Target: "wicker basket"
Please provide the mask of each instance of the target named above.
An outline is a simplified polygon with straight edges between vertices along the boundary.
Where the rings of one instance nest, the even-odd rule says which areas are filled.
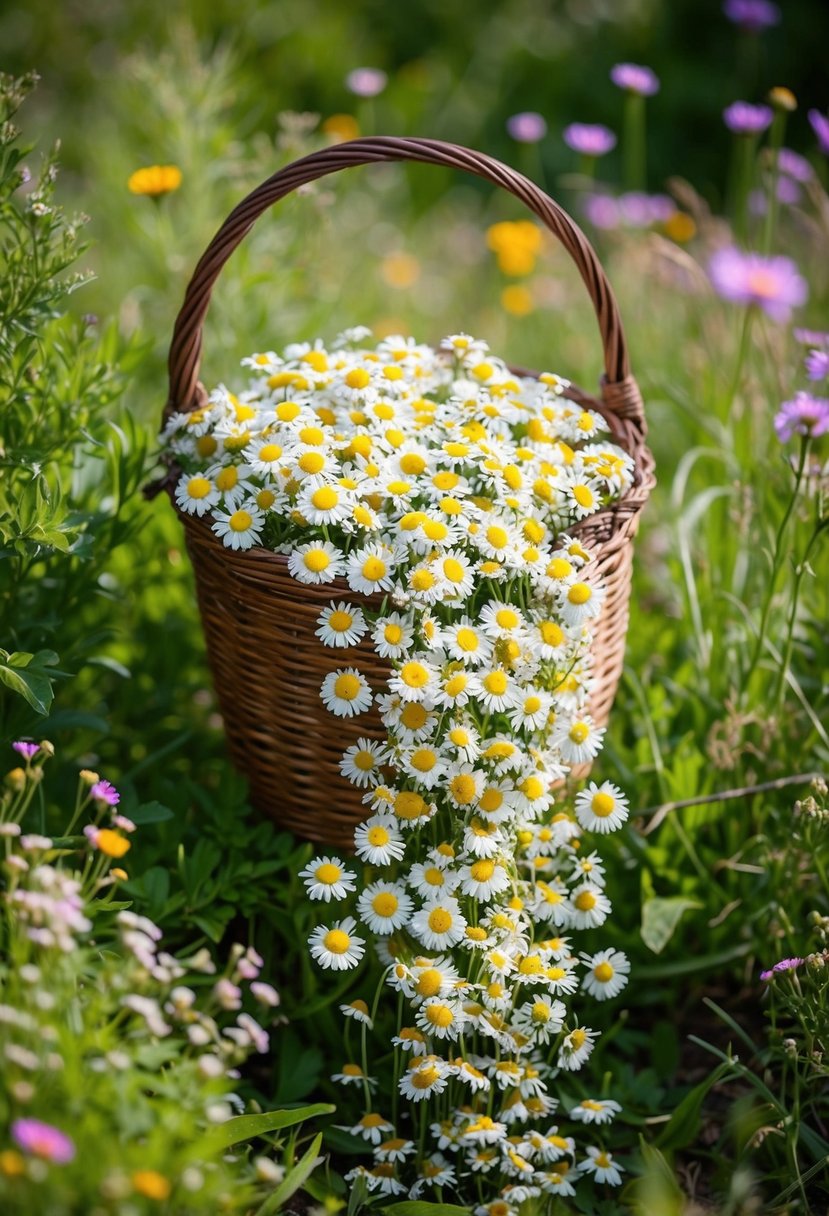
[[[344,662],[358,665],[375,687],[384,685],[389,670],[366,638],[351,650],[333,652],[321,646],[314,633],[319,612],[334,598],[358,599],[342,578],[324,586],[301,585],[288,574],[286,557],[260,548],[233,552],[211,532],[210,521],[182,514],[187,546],[193,564],[209,657],[233,761],[249,777],[253,805],[282,825],[309,839],[348,848],[356,823],[365,816],[360,793],[339,774],[342,752],[360,736],[382,739],[385,733],[375,712],[353,719],[336,718],[325,710],[318,691],[325,675]],[[593,568],[605,582],[607,598],[594,630],[595,687],[590,709],[598,724],[606,723],[622,669],[631,582],[632,543],[640,512],[654,483],[652,458],[646,446],[642,399],[631,371],[616,301],[596,254],[580,229],[556,203],[524,176],[484,154],[434,140],[378,137],[348,142],[316,152],[281,169],[241,202],[222,225],[196,267],[176,322],[169,357],[170,394],[164,414],[195,409],[207,399],[198,378],[203,324],[213,286],[224,264],[263,211],[300,186],[341,169],[368,163],[408,160],[462,169],[494,183],[520,199],[564,245],[577,267],[594,304],[603,345],[605,370],[599,400],[573,388],[567,395],[604,415],[614,438],[635,461],[635,482],[624,498],[572,529],[593,553]]]

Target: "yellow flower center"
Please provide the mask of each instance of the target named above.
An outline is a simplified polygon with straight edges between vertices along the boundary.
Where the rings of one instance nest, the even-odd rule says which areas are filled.
[[[444,685],[444,689],[447,695],[453,698],[458,696],[466,689],[468,682],[468,677],[464,674],[459,672],[449,678]]]
[[[603,792],[597,792],[593,797],[591,801],[591,807],[593,814],[600,818],[604,818],[610,815],[613,811],[615,807],[615,800],[610,794]]]
[[[597,980],[602,983],[607,983],[614,977],[614,970],[609,962],[603,961],[594,968],[594,975]]]
[[[411,578],[411,585],[413,590],[421,592],[430,590],[435,585],[435,576],[427,569],[422,568],[415,571]]]
[[[332,929],[327,932],[323,940],[326,949],[331,953],[337,955],[345,954],[348,950],[351,944],[349,935],[340,929]]]
[[[427,1067],[418,1069],[411,1073],[411,1083],[414,1088],[421,1090],[425,1090],[431,1088],[439,1079],[439,1074],[438,1069],[434,1066]]]
[[[256,501],[258,506],[262,509],[266,510],[270,508],[275,501],[276,497],[274,491],[263,489],[256,493]]]
[[[354,368],[347,373],[345,377],[345,382],[347,386],[353,389],[361,389],[366,387],[370,382],[370,375],[368,371],[362,368]]]
[[[543,782],[539,777],[529,776],[521,783],[519,788],[531,802],[543,796],[545,787]]]
[[[104,855],[115,858],[122,858],[131,848],[130,841],[112,829],[103,828],[99,831],[96,840],[97,847]]]
[[[418,819],[426,813],[426,804],[422,796],[414,791],[400,791],[394,799],[394,811],[399,818],[407,820]]]
[[[505,673],[501,671],[494,671],[485,676],[482,682],[486,691],[496,696],[502,696],[506,690],[508,685],[508,679]]]
[[[374,896],[372,903],[372,907],[374,911],[378,916],[386,918],[391,917],[396,913],[399,905],[399,901],[396,895],[391,892],[380,892]]]
[[[409,730],[414,731],[420,730],[425,724],[428,716],[428,711],[420,703],[410,703],[405,705],[401,713],[401,721],[404,727]]]
[[[541,1024],[545,1024],[549,1020],[551,1013],[550,1006],[543,1002],[537,1002],[533,1004],[531,1016],[533,1022]]]
[[[364,578],[371,582],[375,582],[380,580],[385,577],[387,570],[386,563],[380,558],[376,556],[370,556],[365,561],[362,566],[361,572]]]
[[[400,672],[400,676],[404,684],[411,688],[416,689],[424,687],[429,682],[429,672],[423,665],[415,661],[410,661],[403,665]]]
[[[253,521],[252,516],[245,510],[241,509],[234,512],[230,517],[228,521],[228,526],[235,532],[240,533],[248,530],[251,526]]]
[[[595,497],[588,486],[582,484],[578,484],[573,487],[573,495],[579,505],[586,508],[592,507],[595,502]]]
[[[474,777],[470,774],[462,773],[454,776],[450,783],[451,792],[456,802],[462,805],[466,805],[472,802],[475,798],[476,787]]]
[[[455,583],[459,583],[463,581],[465,574],[464,566],[456,559],[452,558],[448,558],[443,563],[443,569],[445,577],[451,582]]]
[[[327,553],[323,549],[312,550],[307,551],[303,556],[303,563],[308,570],[314,573],[318,573],[324,571],[330,564],[330,559]]]
[[[426,467],[426,461],[423,456],[417,453],[407,453],[400,459],[400,469],[407,475],[411,476],[421,474]]]
[[[496,525],[491,525],[486,531],[486,537],[488,542],[492,548],[499,549],[506,547],[508,540],[508,534],[506,530]]]
[[[429,748],[422,748],[417,750],[412,754],[411,763],[414,768],[421,772],[429,772],[434,768],[438,758],[435,752]]]
[[[573,1050],[578,1050],[583,1046],[587,1038],[586,1032],[579,1028],[572,1032],[569,1038]]]
[[[590,732],[587,724],[583,722],[576,722],[571,727],[569,733],[569,737],[571,741],[577,744],[581,744],[585,742],[588,737]]]
[[[482,811],[490,814],[498,811],[503,804],[503,795],[501,791],[494,787],[489,787],[483,793],[480,800],[479,805]]]
[[[367,831],[366,838],[369,844],[374,847],[381,847],[389,844],[390,836],[388,830],[381,825],[374,825]]]
[[[403,636],[403,630],[399,625],[392,623],[384,626],[384,640],[389,644],[393,646],[398,646]]]
[[[297,463],[301,471],[307,474],[312,475],[321,472],[325,464],[325,458],[323,454],[318,452],[308,452],[301,455]]]
[[[569,588],[568,595],[569,602],[575,605],[582,605],[588,602],[592,596],[592,592],[589,586],[584,583],[575,583]]]
[[[482,859],[472,864],[470,871],[471,876],[474,881],[480,883],[485,883],[491,879],[495,871],[495,863],[489,859]]]
[[[354,617],[349,613],[344,611],[334,610],[328,619],[328,625],[334,631],[340,633],[347,631],[352,627]]]
[[[457,643],[460,649],[468,653],[473,653],[479,648],[479,640],[477,635],[471,628],[463,627],[458,630],[456,637]]]
[[[590,891],[586,890],[579,893],[574,900],[574,904],[577,909],[585,912],[593,909],[596,905],[597,901],[595,895]]]
[[[435,968],[427,968],[421,972],[415,984],[415,988],[419,996],[427,997],[436,995],[439,993],[443,983],[443,977],[440,971]]]
[[[216,478],[217,487],[223,492],[227,492],[235,487],[238,481],[238,472],[235,466],[230,465],[222,468]]]
[[[445,1028],[451,1025],[454,1020],[454,1015],[453,1010],[449,1006],[442,1004],[437,1004],[429,1007],[426,1011],[427,1020],[433,1025],[440,1028]]]
[[[189,479],[187,490],[190,497],[199,500],[207,496],[211,490],[211,484],[209,480],[202,476],[197,476]]]
[[[512,629],[517,627],[519,623],[518,615],[511,609],[507,608],[500,608],[495,615],[495,620],[499,627],[508,629]]]
[[[557,623],[550,621],[544,621],[539,623],[539,630],[544,644],[548,646],[555,647],[560,646],[564,639],[564,633]]]
[[[317,882],[327,885],[332,885],[338,882],[342,875],[342,868],[332,863],[324,863],[316,869],[315,876]]]
[[[336,696],[343,700],[352,701],[359,695],[362,685],[358,676],[350,673],[342,673],[336,680],[334,684],[334,691]]]
[[[447,933],[453,925],[453,919],[451,913],[446,909],[438,907],[433,909],[430,913],[428,919],[428,923],[429,927],[434,933],[441,934]]]
[[[329,486],[323,486],[314,491],[311,498],[311,502],[316,509],[325,511],[329,511],[335,507],[339,501],[339,495],[337,490]]]
[[[524,706],[524,714],[535,714],[541,709],[542,703],[541,699],[538,696],[532,695],[525,699]]]
[[[439,520],[427,520],[422,523],[422,529],[425,536],[429,539],[435,541],[441,541],[445,539],[448,534],[448,526]]]
[[[299,438],[301,443],[311,446],[322,446],[325,442],[325,434],[322,428],[314,426],[308,426],[300,429],[299,434]]]

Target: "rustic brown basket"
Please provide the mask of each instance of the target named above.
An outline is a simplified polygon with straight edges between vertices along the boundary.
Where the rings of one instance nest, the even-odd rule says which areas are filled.
[[[352,719],[335,718],[325,709],[318,693],[326,673],[346,663],[358,665],[375,688],[383,686],[389,670],[366,637],[357,647],[332,653],[314,636],[319,611],[334,598],[358,599],[342,578],[324,586],[301,585],[288,574],[286,557],[260,548],[236,552],[224,547],[206,520],[181,514],[195,575],[209,658],[232,758],[249,779],[253,804],[280,824],[311,840],[348,848],[357,822],[365,816],[360,794],[338,772],[342,752],[360,736],[381,739],[385,733],[375,712]],[[462,169],[498,185],[522,201],[562,243],[577,266],[594,305],[603,344],[605,369],[599,400],[574,388],[567,395],[605,415],[613,436],[635,461],[635,481],[624,498],[572,529],[593,553],[593,568],[604,581],[608,595],[594,630],[594,689],[590,709],[597,723],[606,724],[622,669],[631,583],[632,544],[641,510],[654,483],[652,458],[645,444],[646,429],[641,394],[632,376],[617,303],[597,256],[581,230],[559,206],[527,178],[487,155],[461,147],[428,139],[377,137],[356,140],[321,150],[284,167],[247,196],[223,223],[196,267],[175,325],[169,357],[169,396],[164,415],[198,408],[207,398],[198,378],[203,326],[213,285],[228,258],[264,210],[305,183],[351,166],[388,161],[414,161]]]

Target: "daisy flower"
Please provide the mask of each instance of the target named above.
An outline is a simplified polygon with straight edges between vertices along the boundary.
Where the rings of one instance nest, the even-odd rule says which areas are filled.
[[[301,583],[312,585],[329,583],[342,574],[344,566],[343,554],[329,541],[315,541],[292,550],[288,557],[288,569],[290,574]]]
[[[455,753],[461,761],[473,762],[480,753],[479,734],[473,725],[462,720],[451,726],[444,737],[444,745]]]
[[[447,763],[439,750],[427,743],[423,743],[415,747],[401,752],[398,761],[398,766],[404,773],[413,778],[421,785],[430,790],[441,780],[447,770]]]
[[[327,902],[333,899],[339,900],[344,898],[355,890],[355,876],[352,871],[347,870],[338,859],[326,856],[314,858],[298,875],[303,878],[309,898],[313,900],[323,900]]]
[[[520,698],[520,692],[515,679],[511,673],[498,666],[488,670],[482,670],[476,674],[474,688],[481,706],[488,713],[503,711],[515,706]]]
[[[392,1138],[383,1142],[375,1150],[375,1156],[378,1161],[402,1162],[415,1151],[415,1146],[412,1141],[401,1138]],[[394,1130],[391,1126],[389,1130]]]
[[[346,575],[349,585],[353,591],[368,595],[375,592],[391,590],[396,562],[394,552],[387,547],[379,544],[371,544],[353,552],[347,559]]]
[[[405,701],[422,702],[432,700],[437,689],[439,672],[435,665],[427,660],[412,658],[402,664],[389,680],[389,690]]]
[[[429,950],[441,950],[450,949],[462,940],[467,923],[462,914],[457,900],[451,897],[440,897],[429,901],[411,918],[410,925],[411,932]]]
[[[248,462],[252,471],[260,476],[275,475],[282,467],[285,460],[285,451],[282,445],[271,437],[264,435],[250,444],[246,452]]]
[[[628,981],[630,966],[629,960],[623,952],[606,949],[591,956],[583,955],[582,959],[589,971],[582,981],[582,989],[599,1000],[611,999],[620,993]]]
[[[594,479],[582,472],[571,471],[570,475],[563,485],[565,500],[569,508],[569,512],[576,520],[584,518],[596,512],[601,506],[601,488]]]
[[[355,744],[347,749],[339,763],[340,772],[355,786],[362,788],[376,784],[381,779],[380,768],[384,760],[384,750],[380,744],[367,738],[360,737]]]
[[[587,1028],[578,1027],[567,1035],[563,1041],[558,1054],[557,1066],[566,1070],[574,1071],[579,1070],[592,1052],[598,1033]]]
[[[329,607],[325,608],[318,619],[318,627],[315,633],[327,647],[347,647],[356,645],[365,634],[367,627],[362,610],[344,602],[334,603],[333,600]]]
[[[416,1018],[416,1024],[428,1037],[442,1039],[457,1039],[462,1036],[464,1025],[467,1019],[460,1001],[431,996],[419,1006]]]
[[[416,1200],[426,1187],[434,1187],[453,1186],[456,1181],[455,1168],[439,1153],[434,1153],[426,1160],[421,1162],[419,1167],[420,1177],[411,1189],[411,1197]]]
[[[425,863],[416,863],[411,869],[407,878],[408,885],[421,897],[428,900],[438,896],[451,895],[456,888],[460,880],[458,873],[451,869],[445,864],[441,864],[436,861],[429,861]]]
[[[357,913],[361,920],[373,933],[386,935],[407,924],[414,907],[413,901],[401,884],[379,881],[370,884],[361,892],[357,905]]]
[[[525,623],[521,613],[510,605],[499,601],[491,601],[482,607],[479,617],[481,627],[487,636],[494,639],[509,638],[513,636],[525,627]]]
[[[515,707],[509,713],[509,720],[515,730],[529,730],[533,732],[541,730],[547,721],[552,707],[552,696],[540,689],[528,685],[522,689],[520,699]]]
[[[621,1175],[623,1167],[614,1161],[611,1153],[592,1146],[587,1148],[587,1158],[579,1163],[579,1168],[586,1173],[592,1174],[597,1182],[616,1186],[622,1183]]]
[[[582,580],[570,584],[564,593],[560,607],[561,617],[566,627],[573,629],[579,628],[586,622],[594,619],[599,615],[606,594],[603,588],[592,586]]]
[[[569,1115],[571,1119],[588,1124],[602,1124],[609,1123],[615,1115],[621,1112],[622,1108],[619,1103],[608,1099],[597,1100],[586,1098],[570,1110]]]
[[[340,1005],[339,1010],[343,1015],[371,1028],[373,1027],[373,1023],[369,1013],[368,1005],[363,999],[357,999],[347,1004]]]
[[[606,728],[595,727],[590,715],[586,714],[565,721],[561,726],[557,726],[552,738],[553,746],[557,746],[565,763],[572,765],[582,764],[592,760],[598,753],[601,748]]]
[[[213,510],[214,522],[211,529],[222,541],[225,546],[237,550],[247,549],[258,543],[264,523],[264,514],[251,500],[231,512]]]
[[[451,657],[469,666],[478,666],[489,661],[493,649],[491,640],[487,638],[482,628],[467,615],[447,626],[443,631],[443,644]]]
[[[597,927],[604,923],[611,910],[610,901],[600,888],[590,883],[585,883],[580,887],[571,891],[572,923],[575,928],[582,929]]]
[[[312,956],[324,969],[345,970],[357,967],[365,951],[365,941],[355,934],[356,922],[351,916],[330,926],[318,925],[308,939]]]
[[[328,674],[322,683],[320,695],[326,708],[336,716],[345,717],[355,716],[368,710],[372,703],[372,693],[369,684],[356,668],[337,669]]]
[[[464,1128],[461,1135],[461,1143],[481,1145],[494,1144],[505,1141],[508,1129],[506,1124],[493,1119],[486,1115],[480,1115],[471,1119]]]
[[[532,1000],[524,1003],[516,1010],[513,1020],[514,1026],[535,1042],[545,1044],[560,1033],[566,1016],[566,1008],[562,1002],[546,994],[540,994]]]
[[[394,1125],[378,1113],[374,1112],[369,1112],[362,1117],[349,1131],[352,1136],[359,1137],[374,1145],[380,1145],[384,1137],[394,1130]]]
[[[508,889],[511,882],[510,877],[503,863],[489,858],[480,858],[464,866],[460,871],[461,889],[464,894],[485,903],[490,901],[494,896]]]
[[[205,475],[199,474],[192,476],[185,474],[180,479],[175,490],[175,500],[178,507],[189,514],[194,514],[200,517],[214,508],[220,499],[220,491]]]
[[[361,1086],[367,1083],[371,1089],[376,1086],[376,1079],[367,1076],[359,1064],[349,1062],[344,1064],[340,1072],[332,1075],[330,1079],[335,1082],[348,1086],[348,1085]]]
[[[393,817],[386,815],[375,815],[358,826],[354,835],[355,853],[360,859],[372,865],[388,865],[391,861],[402,859],[405,849],[405,844]]]
[[[410,620],[398,613],[393,613],[387,616],[378,618],[372,627],[372,639],[375,651],[382,658],[398,659],[408,651],[413,638],[413,627]]]
[[[585,830],[606,834],[620,827],[628,817],[628,804],[623,792],[610,782],[603,782],[600,786],[592,782],[577,795],[575,802],[575,813],[581,827]]]
[[[444,1062],[438,1056],[424,1056],[416,1059],[400,1079],[399,1086],[400,1093],[406,1098],[414,1102],[425,1100],[433,1095],[442,1093],[448,1084],[449,1074]]]
[[[445,792],[454,806],[460,810],[465,810],[477,804],[483,790],[486,778],[484,772],[475,769],[469,764],[456,764],[450,768],[445,785]]]
[[[313,526],[329,525],[340,522],[350,514],[352,503],[352,497],[347,490],[339,486],[324,483],[319,485],[309,485],[303,489],[298,498],[296,506],[306,520]]]

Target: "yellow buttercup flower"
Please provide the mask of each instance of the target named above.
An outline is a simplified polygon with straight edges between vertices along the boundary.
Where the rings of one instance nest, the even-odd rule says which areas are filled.
[[[128,188],[133,194],[157,197],[175,191],[181,186],[183,176],[181,170],[175,165],[153,165],[141,168],[132,173],[127,182]]]

